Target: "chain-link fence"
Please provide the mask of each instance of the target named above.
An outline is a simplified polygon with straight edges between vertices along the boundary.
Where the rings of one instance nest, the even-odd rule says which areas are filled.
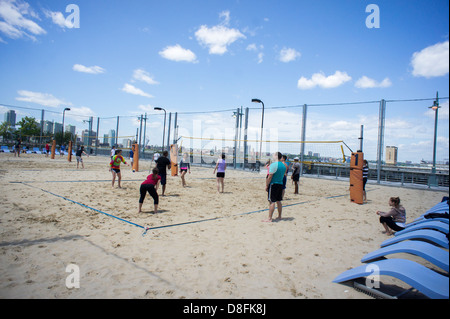
[[[112,146],[123,149],[125,156],[133,143],[140,144],[140,159],[151,159],[154,153],[169,150],[170,144],[178,144],[180,153],[189,153],[193,164],[204,165],[213,165],[221,153],[227,153],[227,163],[236,169],[259,170],[276,150],[293,157],[299,157],[303,163],[302,174],[314,176],[327,176],[345,178],[348,174],[345,161],[352,151],[362,150],[369,163],[370,178],[378,182],[387,181],[403,184],[409,183],[448,187],[449,137],[449,97],[437,98],[386,100],[328,104],[304,104],[289,106],[268,106],[258,99],[246,107],[238,107],[219,111],[173,112],[161,108],[133,115],[97,116],[81,114],[79,109],[61,111],[0,104],[0,114],[3,118],[0,134],[2,147],[11,147],[19,137],[24,147],[30,149],[42,149],[46,143],[55,140],[59,148],[70,140],[77,146],[84,145],[89,153],[99,155],[109,155]],[[337,149],[319,147],[320,143],[310,142],[331,142],[342,141],[345,146],[342,150],[343,154]],[[341,165],[335,165],[341,157]]]

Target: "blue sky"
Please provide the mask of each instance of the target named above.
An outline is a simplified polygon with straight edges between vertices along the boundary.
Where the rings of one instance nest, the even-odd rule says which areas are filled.
[[[88,126],[80,121],[90,116],[103,118],[121,116],[119,136],[134,135],[138,126],[135,116],[147,112],[149,116],[147,135],[151,144],[161,143],[162,116],[152,108],[159,105],[169,112],[211,111],[250,107],[250,136],[256,138],[261,117],[258,104],[251,103],[251,98],[259,98],[265,102],[265,135],[270,139],[269,128],[277,128],[279,139],[300,140],[301,107],[271,111],[270,107],[367,101],[433,98],[438,90],[441,97],[448,97],[449,79],[449,1],[360,1],[354,0],[296,1],[202,1],[34,1],[0,0],[0,103],[54,111],[46,114],[58,121],[65,106],[72,107],[66,118],[80,130]],[[369,158],[375,159],[378,115],[378,103],[347,106],[312,106],[308,108],[307,139],[333,140],[343,139],[355,148],[361,125],[365,126],[365,148]],[[392,102],[387,104],[385,145],[399,146],[399,160],[432,159],[433,115],[427,108],[433,101],[416,102]],[[200,120],[204,130],[211,127],[219,134],[226,134],[224,127],[232,129],[235,124],[230,112],[197,115],[179,114],[179,124],[185,134],[193,135],[193,120]],[[440,111],[438,160],[448,159],[448,100],[442,100]],[[378,6],[380,28],[367,28],[366,19],[377,12],[365,10],[370,3]],[[100,136],[115,127],[115,120],[101,120]],[[79,28],[69,16],[76,11],[66,10],[71,3],[79,9]],[[40,112],[31,112],[33,116],[40,118]],[[19,116],[29,112],[21,110]]]

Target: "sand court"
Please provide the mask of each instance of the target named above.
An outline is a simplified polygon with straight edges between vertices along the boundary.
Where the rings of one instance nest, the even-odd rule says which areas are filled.
[[[268,214],[267,194],[264,190],[265,174],[227,170],[225,180],[225,193],[218,195],[213,168],[193,167],[186,177],[187,187],[182,187],[180,177],[168,177],[166,196],[160,197],[159,214],[153,214],[153,200],[148,194],[143,205],[144,213],[138,214],[139,187],[149,173],[150,162],[140,161],[140,172],[132,172],[130,167],[122,165],[122,188],[111,187],[111,174],[108,170],[109,157],[83,157],[85,169],[76,169],[76,163],[58,157],[53,160],[36,154],[24,154],[19,158],[2,153],[0,208],[1,235],[0,298],[292,298],[370,298],[360,292],[331,282],[341,271],[358,266],[363,255],[378,248],[380,243],[387,238],[378,221],[377,210],[387,210],[389,196],[399,196],[407,212],[408,223],[441,200],[448,192],[391,187],[374,184],[367,185],[369,203],[358,205],[350,202],[348,181],[302,178],[300,182],[300,195],[295,195],[289,178],[285,197],[282,220],[271,224],[261,222]],[[67,265],[77,265],[80,271],[80,288],[67,288]]]

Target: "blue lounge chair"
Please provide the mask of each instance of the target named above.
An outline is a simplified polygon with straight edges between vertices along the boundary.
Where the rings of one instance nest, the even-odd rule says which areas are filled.
[[[449,224],[449,220],[448,218],[444,218],[436,217],[434,218],[424,218],[418,219],[414,221],[407,225],[408,227],[414,225],[418,225],[416,224],[432,221],[438,221],[444,223],[448,225]]]
[[[449,205],[446,200],[437,204],[425,212],[422,216],[426,215],[430,213],[437,212],[442,212],[444,211],[449,212]]]
[[[398,243],[387,246],[379,249],[364,256],[361,260],[361,262],[366,263],[370,262],[391,254],[402,253],[406,253],[418,256],[432,263],[447,272],[449,272],[449,252],[443,249],[432,244],[420,241],[403,241]]]
[[[449,299],[449,278],[438,273],[424,266],[412,261],[403,259],[387,259],[360,266],[342,273],[333,280],[333,282],[338,283],[344,282],[367,276],[374,275],[373,268],[377,269],[380,276],[385,275],[397,278],[402,281],[421,292],[426,296],[432,299]]]
[[[383,247],[399,242],[406,240],[416,240],[429,241],[447,249],[449,248],[449,243],[446,235],[438,231],[425,229],[419,229],[396,236],[392,238],[388,239],[381,243],[381,247]]]
[[[1,151],[5,152],[6,153],[10,153],[11,152],[8,147],[9,146],[1,146]]]
[[[423,229],[431,229],[439,231],[445,233],[445,234],[449,232],[449,227],[448,223],[443,222],[439,221],[435,221],[430,219],[423,222],[418,223],[410,225],[407,225],[407,226],[404,230],[396,232],[395,235],[396,236],[409,232],[416,230]]]

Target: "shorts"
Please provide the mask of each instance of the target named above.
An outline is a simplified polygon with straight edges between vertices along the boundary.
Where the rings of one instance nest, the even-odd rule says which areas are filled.
[[[183,172],[187,172],[188,169],[186,168],[181,168],[180,171]]]
[[[287,177],[288,176],[284,175],[283,180],[283,190],[286,189]]]
[[[76,156],[77,162],[83,162],[82,157],[80,156]]]
[[[113,171],[117,173],[120,173],[120,169],[112,168]]]
[[[300,177],[300,174],[294,174],[292,179],[293,179],[294,182],[298,182]]]
[[[363,179],[363,189],[365,192],[365,186],[367,182],[368,178],[366,177],[364,178]]]
[[[161,178],[161,185],[166,185],[166,176],[168,175],[164,174],[159,174],[159,175]]]
[[[225,172],[217,172],[216,177],[219,178],[224,178],[225,176]]]
[[[268,190],[268,201],[272,203],[279,202],[277,201],[282,201],[283,184],[270,184]]]

